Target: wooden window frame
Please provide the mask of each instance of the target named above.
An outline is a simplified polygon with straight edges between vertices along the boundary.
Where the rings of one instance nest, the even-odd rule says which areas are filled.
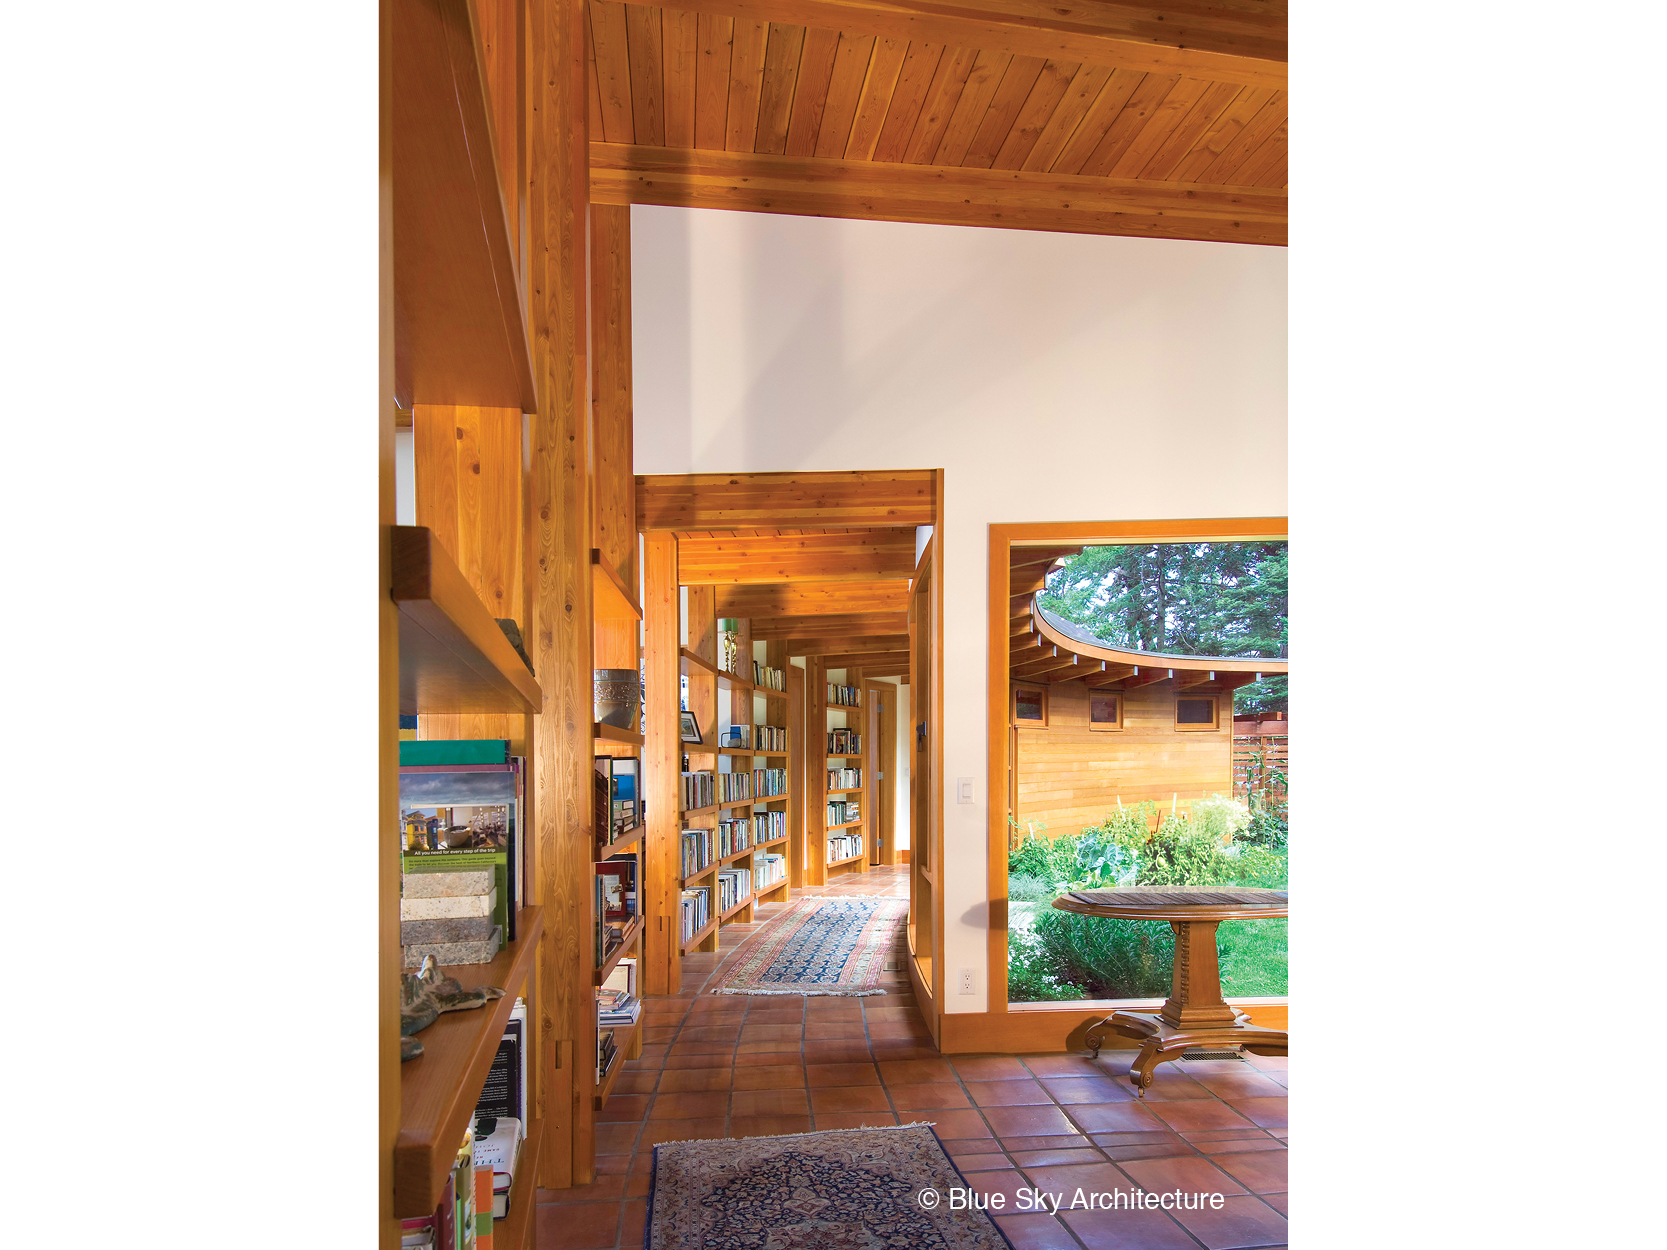
[[[983,1015],[946,1015],[940,1019],[957,1022],[957,1033],[972,1034],[983,1020],[991,1026],[971,1046],[939,1032],[939,1046],[950,1054],[1002,1049],[1023,1033],[1025,1019],[1062,1038],[1083,1019],[1082,1010],[1074,1021],[1066,1004],[1041,1004],[1042,1010],[1008,1012],[1008,967],[1007,868],[1009,839],[1007,794],[1012,736],[1003,725],[1002,686],[1010,684],[1011,547],[1081,542],[1085,545],[1122,545],[1150,543],[1288,541],[1288,524],[1285,516],[1165,521],[992,523],[989,528],[987,603],[987,771],[986,778],[988,927],[987,932],[987,1009]],[[1035,1047],[1029,1034],[1024,1034],[1025,1045],[1008,1053],[1050,1048],[1054,1042]],[[1012,694],[1006,695],[1007,718],[1011,725]],[[1095,1003],[1090,1013],[1097,1018],[1106,1014]],[[1283,1011],[1283,998],[1275,1003]]]
[[[1218,732],[1221,727],[1221,694],[1195,694],[1184,692],[1178,692],[1175,700],[1174,721],[1175,732]],[[1184,724],[1179,721],[1179,705],[1182,700],[1201,700],[1206,699],[1211,700],[1212,716],[1210,723]]]
[[[1015,727],[1021,729],[1047,729],[1049,724],[1049,695],[1047,685],[1039,683],[1015,681],[1012,685],[1009,707],[1010,723]],[[1017,713],[1018,695],[1021,689],[1038,691],[1040,698],[1042,715],[1039,721],[1032,718],[1020,718]]]
[[[1124,730],[1125,698],[1121,691],[1105,691],[1089,690],[1088,695],[1088,730],[1100,732],[1120,732]],[[1093,703],[1095,698],[1109,698],[1115,699],[1116,713],[1115,721],[1110,722],[1096,722],[1093,718]]]

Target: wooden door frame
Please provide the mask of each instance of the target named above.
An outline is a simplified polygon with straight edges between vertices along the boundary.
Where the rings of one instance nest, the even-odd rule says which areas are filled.
[[[990,524],[989,530],[987,744],[987,846],[989,914],[987,945],[988,1016],[1006,1016],[1008,1012],[1008,849],[1007,802],[1009,757],[1011,549],[1015,546],[1046,546],[1064,543],[1103,544],[1280,541],[1288,538],[1288,520],[1284,516],[1190,520]],[[955,1019],[969,1026],[974,1022],[959,1016]]]

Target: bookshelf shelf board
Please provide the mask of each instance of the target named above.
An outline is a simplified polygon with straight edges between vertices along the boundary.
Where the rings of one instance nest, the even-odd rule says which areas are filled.
[[[854,828],[859,828],[865,823],[861,820],[855,821],[837,825],[825,826],[826,829],[830,830]]]
[[[545,1121],[541,1119],[534,1122],[522,1147],[510,1193],[509,1211],[504,1220],[493,1222],[493,1250],[532,1250],[536,1207],[535,1194],[537,1173],[543,1150]]]
[[[788,696],[786,692],[764,687],[754,687],[755,693],[767,698],[774,699],[786,700]]]
[[[638,915],[626,929],[621,940],[612,950],[602,965],[595,969],[593,985],[600,986],[612,972],[622,957],[636,945],[642,929],[642,919]]]
[[[769,795],[753,800],[753,806],[762,806],[771,803],[784,801],[791,797],[790,794],[785,794]]]
[[[716,813],[719,809],[718,805],[692,809],[684,809],[680,812],[683,817],[698,816],[703,816]]]
[[[708,675],[716,676],[718,671],[715,665],[684,646],[679,651],[682,671],[688,674],[691,670]]]
[[[720,924],[726,922],[732,917],[751,904],[755,898],[755,893],[750,893],[724,912],[719,917]]]
[[[726,809],[740,807],[751,806],[755,804],[756,800],[752,799],[725,801],[716,806],[721,809]]]
[[[784,751],[760,751],[755,754],[771,758],[788,758],[788,752]]]
[[[826,867],[836,867],[855,862],[866,858],[866,853],[864,853],[833,861],[829,861]]]
[[[644,825],[640,823],[618,835],[614,840],[598,848],[599,861],[619,853],[641,841]]]
[[[400,1065],[400,1128],[393,1151],[394,1214],[401,1217],[427,1215],[438,1205],[461,1137],[469,1122],[502,1037],[519,986],[529,977],[545,917],[542,907],[522,908],[517,917],[517,936],[488,964],[448,966],[441,971],[469,988],[490,984],[505,989],[505,995],[479,1009],[445,1013],[417,1036],[424,1048],[423,1055]]]
[[[639,746],[644,745],[645,739],[642,734],[598,722],[593,722],[593,739]]]
[[[863,787],[854,787],[833,789],[831,788],[825,792],[829,794],[839,794],[862,793]]]
[[[690,953],[713,932],[718,928],[719,922],[717,918],[713,918],[704,926],[693,934],[680,948],[680,953],[686,955]]]
[[[398,310],[394,324],[394,399],[403,410],[418,404],[502,407],[537,412],[532,355],[514,253],[516,206],[506,206],[494,162],[490,112],[469,5],[400,3],[386,9],[398,55],[392,62],[391,116],[392,232],[401,242],[391,261]]]
[[[593,620],[599,621],[641,620],[643,615],[634,593],[625,583],[614,568],[605,560],[600,550],[592,548],[591,553],[591,564],[593,576]]]
[[[395,526],[392,530],[392,581],[390,594],[399,609],[400,707],[401,714],[536,713],[542,710],[542,689],[446,550],[425,526]]]
[[[715,669],[715,673],[720,687],[727,687],[732,690],[757,692],[758,688],[750,681],[720,669]]]
[[[766,895],[771,894],[788,885],[788,881],[785,877],[780,880],[762,887],[755,892],[755,898],[761,898]]]
[[[600,1110],[604,1107],[631,1046],[633,1037],[641,1029],[641,1017],[629,1026],[599,1026],[613,1031],[616,1049],[608,1070],[598,1085],[594,1100],[595,1109]]]
[[[863,752],[851,752],[842,754],[834,754],[830,753],[825,757],[829,760],[839,760],[857,758],[863,758]]]

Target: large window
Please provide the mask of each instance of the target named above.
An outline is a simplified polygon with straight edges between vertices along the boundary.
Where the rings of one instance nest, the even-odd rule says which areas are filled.
[[[1011,736],[1007,871],[1008,1000],[1015,1003],[1163,998],[1169,990],[1173,944],[1167,924],[1082,917],[1050,907],[1052,898],[1069,889],[1140,885],[1249,885],[1282,888],[1287,880],[1286,766],[1284,751],[1268,747],[1267,726],[1287,724],[1287,545],[1282,539],[1084,545],[1050,564],[1032,602],[1089,665],[1012,655],[1021,675],[1050,670],[1035,682],[1050,734]],[[1224,992],[1230,997],[1284,996],[1287,988],[1285,920],[1224,922],[1218,933]],[[1023,704],[1013,703],[1012,725],[1023,728]],[[1015,575],[1015,604],[1025,594]]]

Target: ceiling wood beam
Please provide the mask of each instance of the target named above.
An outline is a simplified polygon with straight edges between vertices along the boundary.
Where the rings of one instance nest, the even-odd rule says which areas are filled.
[[[892,652],[837,654],[824,655],[817,657],[825,669],[837,669],[860,668],[866,675],[872,668],[906,666],[910,658],[907,651],[894,651]]]
[[[1107,663],[1102,673],[1092,675],[1085,679],[1085,684],[1090,687],[1095,688],[1118,685],[1134,674],[1135,670],[1133,666],[1114,665]]]
[[[639,530],[703,531],[743,529],[814,529],[900,527],[935,523],[935,473],[931,470],[910,471],[658,475],[639,475],[636,479],[637,518]],[[617,198],[606,202],[629,203]]]
[[[1152,668],[1140,667],[1135,672],[1123,679],[1122,688],[1127,689],[1134,689],[1168,680],[1173,676],[1172,671],[1166,668]]]
[[[748,618],[908,612],[908,580],[886,580],[862,582],[796,582],[750,585],[718,586],[717,591],[717,608],[719,616]],[[816,633],[823,636],[831,631],[823,627]]]
[[[1287,5],[1281,0],[1170,0],[1149,6],[1110,0],[1061,5],[1055,0],[842,0],[662,0],[662,8],[755,22],[769,22],[873,35],[893,40],[979,49],[988,53],[1129,68],[1150,73],[1177,74],[1246,86],[1284,90],[1287,86]]]
[[[1200,686],[1211,685],[1216,682],[1216,674],[1210,670],[1175,671],[1176,690],[1185,690]]]
[[[1284,246],[1287,238],[1287,197],[1283,190],[958,167],[880,163],[858,160],[662,148],[592,141],[591,146],[591,201],[604,204],[648,204],[845,218],[1231,242]],[[638,488],[640,528],[694,530],[751,526],[897,525],[900,513],[856,521],[815,509],[788,520],[779,513],[728,503],[720,492],[711,497],[711,506],[740,518],[715,521],[658,512]],[[927,518],[906,523],[930,524],[930,485],[924,484],[915,515],[924,501]]]
[[[757,617],[751,619],[751,635],[756,640],[786,640],[834,635],[849,638],[895,635],[907,636],[908,624],[907,611],[799,616]]]
[[[834,654],[846,654],[907,651],[909,644],[908,634],[904,633],[863,638],[843,635],[837,637],[790,639],[782,641],[786,652],[789,656],[820,656]]]
[[[822,581],[857,581],[908,578],[915,568],[915,531],[912,527],[773,537],[686,539],[677,542],[679,583],[684,585],[773,583],[799,580]]]

